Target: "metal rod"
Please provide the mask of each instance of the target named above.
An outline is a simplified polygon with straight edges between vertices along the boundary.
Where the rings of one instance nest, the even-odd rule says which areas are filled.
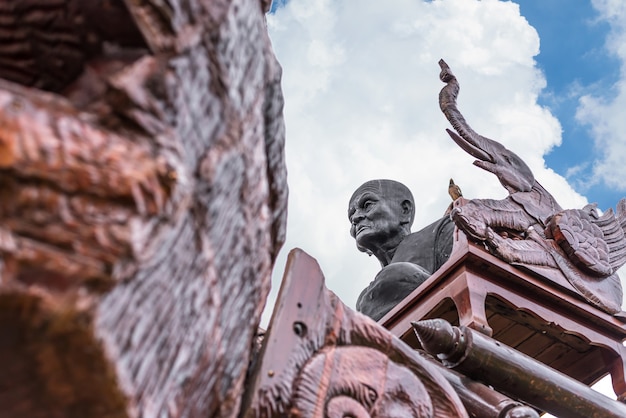
[[[440,367],[439,371],[452,386],[464,405],[470,417],[491,418],[539,418],[539,414],[532,408],[510,398],[479,382],[468,378],[450,369],[444,368]]]
[[[587,386],[493,339],[466,327],[455,327],[443,319],[431,319],[412,323],[415,332],[424,350],[440,359],[445,366],[459,372],[468,377],[492,386],[498,391],[554,415],[572,418],[626,418],[626,405],[611,399],[593,390]]]

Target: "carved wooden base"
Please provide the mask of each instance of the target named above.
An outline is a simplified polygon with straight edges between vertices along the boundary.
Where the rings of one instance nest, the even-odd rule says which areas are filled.
[[[526,269],[516,268],[498,259],[476,245],[467,241],[464,234],[457,231],[455,246],[449,261],[426,282],[383,318],[380,322],[398,337],[414,342],[410,322],[426,318],[446,316],[454,322],[471,328],[490,336],[590,386],[607,373],[611,374],[615,392],[620,399],[626,398],[625,366],[626,348],[621,344],[626,337],[626,328],[619,318],[608,314],[587,304],[573,289],[552,270],[546,270],[546,275]],[[449,312],[451,303],[456,313],[456,318]]]

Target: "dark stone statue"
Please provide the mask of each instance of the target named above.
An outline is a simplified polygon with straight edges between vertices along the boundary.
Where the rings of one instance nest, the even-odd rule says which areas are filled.
[[[367,288],[363,290],[357,301],[357,310],[377,321],[422,283],[448,259],[452,248],[452,233],[454,225],[447,215],[418,232],[410,233],[415,213],[415,205],[413,197],[409,189],[401,183],[391,180],[372,180],[363,184],[355,191],[350,199],[348,214],[351,225],[350,233],[355,238],[357,247],[361,251],[377,257],[381,264],[381,270]]]

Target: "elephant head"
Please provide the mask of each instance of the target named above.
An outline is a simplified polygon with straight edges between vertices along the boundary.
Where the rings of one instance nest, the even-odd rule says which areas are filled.
[[[482,136],[475,132],[467,123],[457,107],[456,100],[459,90],[459,85],[457,80],[446,63],[440,59],[439,64],[441,68],[440,79],[447,84],[440,92],[439,101],[441,109],[458,134],[448,129],[448,133],[455,142],[465,151],[477,159],[473,164],[495,174],[501,183],[510,194],[518,192],[527,192],[531,190],[535,181],[533,173],[521,158],[498,142]]]

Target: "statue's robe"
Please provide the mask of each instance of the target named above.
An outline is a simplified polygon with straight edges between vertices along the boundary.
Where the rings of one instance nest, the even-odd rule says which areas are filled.
[[[449,217],[445,216],[419,231],[410,234],[399,245],[389,265],[384,267],[370,284],[361,293],[357,301],[356,307],[358,311],[376,320],[380,319],[428,278],[447,261],[452,251],[454,224]]]

